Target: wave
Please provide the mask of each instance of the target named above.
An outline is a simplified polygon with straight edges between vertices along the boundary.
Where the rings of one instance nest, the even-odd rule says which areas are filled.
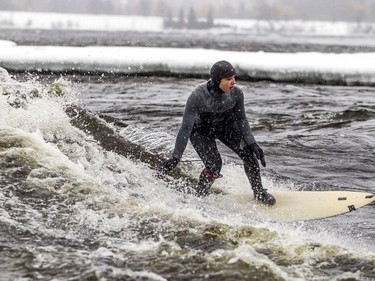
[[[358,123],[360,124],[366,121],[375,119],[375,113],[374,109],[370,107],[366,108],[359,106],[352,106],[354,107],[338,112],[334,112],[327,114],[319,114],[312,116],[307,116],[299,123],[305,125],[308,131],[314,131],[324,129],[335,129],[344,128],[352,125]]]
[[[268,113],[266,118],[261,119],[257,124],[252,127],[256,130],[261,129],[271,131],[279,131],[281,132],[286,130],[291,131],[305,131],[309,132],[313,131],[317,131],[325,129],[336,129],[358,126],[365,126],[366,121],[370,121],[375,119],[375,111],[373,106],[365,106],[361,105],[359,106],[351,106],[350,108],[340,111],[335,112],[333,108],[331,112],[322,112],[318,109],[304,114],[300,116],[299,115],[296,121],[296,116],[291,113],[293,112],[279,113]],[[311,104],[305,105],[300,101],[299,106],[307,106],[311,107]],[[319,108],[318,104],[315,108]],[[370,128],[366,128],[367,131]]]
[[[375,106],[370,106],[364,107],[366,106],[357,106],[348,109],[335,115],[334,119],[338,120],[349,121],[365,121],[373,119],[375,119]]]
[[[373,278],[374,255],[362,249],[346,249],[341,245],[352,241],[353,237],[344,237],[327,228],[327,223],[295,224],[279,224],[255,219],[250,216],[248,205],[232,201],[222,194],[202,199],[187,193],[182,193],[167,187],[167,183],[155,176],[152,166],[158,163],[159,156],[150,156],[143,146],[131,143],[124,134],[119,134],[114,126],[77,105],[77,94],[69,82],[61,79],[47,85],[34,81],[18,82],[3,73],[0,79],[2,86],[0,97],[0,232],[2,237],[9,238],[3,248],[2,263],[8,265],[3,273],[11,279],[21,276],[49,279],[83,278],[130,279],[148,278],[156,280],[204,279],[208,276],[219,279],[254,278],[268,280],[313,280],[317,278],[348,278],[364,280]],[[230,175],[219,187],[237,186],[236,190],[227,187],[227,192],[238,195],[248,192],[241,167],[234,165],[225,165],[226,173]],[[276,183],[272,184],[265,179],[267,184],[274,188],[283,188]]]

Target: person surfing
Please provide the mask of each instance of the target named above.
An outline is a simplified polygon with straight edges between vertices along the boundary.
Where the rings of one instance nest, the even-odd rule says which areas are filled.
[[[158,169],[163,175],[174,169],[180,161],[186,147],[189,139],[194,148],[201,159],[205,167],[200,175],[197,188],[197,195],[201,196],[205,196],[209,194],[209,190],[216,179],[222,177],[220,173],[222,166],[222,160],[218,150],[216,140],[218,140],[228,147],[243,160],[245,173],[248,178],[253,191],[255,200],[266,205],[274,205],[276,202],[275,198],[263,188],[260,173],[260,166],[258,161],[260,161],[263,167],[266,167],[264,152],[257,143],[253,135],[248,121],[246,117],[244,102],[244,95],[241,89],[236,86],[235,69],[229,62],[222,60],[213,64],[210,70],[210,80],[200,84],[189,96],[186,104],[181,126],[176,138],[174,150],[170,159],[166,160]]]

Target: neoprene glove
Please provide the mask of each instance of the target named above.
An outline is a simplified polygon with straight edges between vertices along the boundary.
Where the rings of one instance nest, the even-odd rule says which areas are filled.
[[[179,159],[172,157],[164,162],[159,169],[160,172],[164,174],[172,170],[176,167],[179,162]]]
[[[255,154],[257,159],[260,160],[263,167],[266,167],[266,163],[264,153],[262,149],[261,149],[257,143],[254,143],[248,146],[248,147],[251,152]]]

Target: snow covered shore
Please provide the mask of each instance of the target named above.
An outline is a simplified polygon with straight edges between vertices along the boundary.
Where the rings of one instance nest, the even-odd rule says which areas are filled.
[[[130,47],[93,47],[23,46],[15,46],[9,42],[1,45],[0,60],[0,66],[10,71],[55,72],[101,73],[130,74],[186,75],[193,76],[207,75],[210,65],[219,60],[228,60],[237,68],[238,74],[245,78],[259,80],[264,79],[283,82],[300,82],[330,84],[359,85],[375,85],[375,65],[371,63],[375,58],[375,53],[336,54],[332,53],[276,53],[254,52],[239,52],[202,49],[164,48]]]

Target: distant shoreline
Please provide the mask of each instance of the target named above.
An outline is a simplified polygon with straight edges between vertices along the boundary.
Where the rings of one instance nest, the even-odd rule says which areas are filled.
[[[187,33],[174,31],[166,32],[113,31],[94,31],[72,30],[20,29],[1,29],[0,36],[0,40],[8,40],[13,41],[20,45],[45,46],[74,46],[78,47],[91,46],[116,46],[139,47],[158,47],[189,48],[199,48],[247,52],[256,52],[260,51],[267,52],[292,53],[297,52],[340,53],[348,53],[371,52],[375,52],[375,38],[351,38],[351,39],[339,37],[335,38],[317,37],[312,38],[300,37],[281,37],[246,35],[228,33],[219,35],[203,33]],[[365,39],[369,42],[366,44],[362,43]]]

